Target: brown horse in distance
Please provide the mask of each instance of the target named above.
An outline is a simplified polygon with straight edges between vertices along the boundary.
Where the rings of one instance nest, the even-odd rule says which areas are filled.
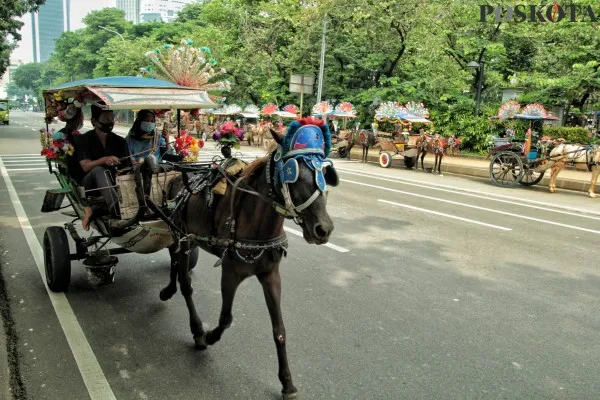
[[[424,165],[424,159],[427,154],[430,153],[434,154],[435,158],[434,165],[432,172],[434,173],[437,171],[441,176],[441,168],[442,160],[445,154],[448,144],[447,139],[439,136],[440,135],[422,135],[417,139],[416,146],[417,150],[416,163],[416,170],[418,170],[418,166],[419,156],[420,156],[422,170],[425,170]]]
[[[356,145],[362,146],[362,153],[361,162],[368,162],[368,153],[369,147],[374,146],[377,142],[377,138],[374,132],[365,129],[361,129],[361,130],[353,132],[352,136],[349,141],[348,149],[348,159],[350,160],[351,149]]]

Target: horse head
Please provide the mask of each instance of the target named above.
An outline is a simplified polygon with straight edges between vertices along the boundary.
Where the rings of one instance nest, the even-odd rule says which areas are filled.
[[[322,244],[327,243],[334,228],[334,225],[326,209],[327,199],[327,185],[337,186],[339,182],[338,177],[331,160],[327,159],[331,146],[331,136],[329,130],[322,120],[306,118],[291,123],[285,135],[281,135],[271,129],[271,133],[277,144],[277,148],[272,157],[274,168],[273,184],[277,197],[283,204],[276,208],[279,213],[288,218],[292,218],[302,228],[304,240],[312,244]]]

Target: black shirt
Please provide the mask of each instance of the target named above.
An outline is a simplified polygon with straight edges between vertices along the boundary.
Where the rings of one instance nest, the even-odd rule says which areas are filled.
[[[93,161],[100,159],[106,156],[114,156],[120,159],[130,156],[126,140],[112,132],[107,134],[106,143],[106,147],[103,146],[95,130],[91,130],[82,135],[76,137],[76,143],[75,148],[76,156],[78,161],[88,160]],[[129,158],[120,161],[122,162],[116,168],[121,169],[131,165]]]
[[[131,166],[131,159],[125,157],[129,157],[129,149],[124,138],[112,132],[106,135],[106,147],[103,146],[95,130],[92,130],[76,137],[75,153],[78,161],[88,160],[95,161],[107,156],[114,156],[120,159],[124,158],[119,165],[110,168],[113,172],[119,169],[127,168]]]

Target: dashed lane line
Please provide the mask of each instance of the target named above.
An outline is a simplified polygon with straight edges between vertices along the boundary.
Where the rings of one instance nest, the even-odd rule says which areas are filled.
[[[358,185],[382,190],[430,200],[451,204],[467,208],[475,209],[492,213],[514,217],[524,220],[528,220],[566,228],[592,233],[596,234],[600,234],[600,231],[556,222],[527,216],[509,212],[482,207],[430,196],[418,194],[371,184],[344,179],[340,179],[340,181]]]
[[[545,203],[532,200],[518,199],[514,197],[455,187],[430,183],[425,183],[404,178],[398,178],[384,177],[371,173],[357,172],[342,168],[335,168],[338,170],[345,173],[369,178],[411,186],[450,193],[470,197],[477,198],[539,210],[595,220],[600,220],[600,215],[592,211],[579,209],[566,206],[558,206],[554,204]],[[565,211],[555,208],[558,207],[572,211]],[[512,201],[507,199],[520,200],[518,201]],[[589,214],[599,215],[594,216]]]
[[[382,199],[378,199],[378,202],[384,203],[413,210],[448,218],[453,219],[484,226],[505,231],[512,231],[512,229],[505,227],[474,220],[453,215],[439,212],[428,209],[422,208],[417,207],[405,204],[389,201]]]
[[[339,252],[344,253],[350,252],[349,251],[349,250],[340,246],[331,243],[327,243],[323,245],[323,246],[327,247]],[[284,226],[284,230],[289,233],[293,234],[297,236],[303,237],[303,233],[302,232],[295,229]]]

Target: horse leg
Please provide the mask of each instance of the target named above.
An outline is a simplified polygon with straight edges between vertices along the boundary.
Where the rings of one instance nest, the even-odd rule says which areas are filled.
[[[424,159],[427,153],[428,152],[424,151],[421,154],[421,162],[422,170],[425,171],[424,164]]]
[[[441,167],[443,158],[443,154],[439,154],[438,169],[438,173],[441,177],[442,176]]]
[[[552,194],[556,192],[556,182],[558,174],[563,170],[566,164],[564,161],[559,161],[552,167],[551,172],[551,177],[549,186],[549,190]]]
[[[175,252],[176,248],[176,244],[169,247],[169,251],[171,262],[170,280],[168,285],[160,291],[159,297],[163,301],[169,300],[177,291],[178,264],[178,258]]]
[[[597,197],[595,193],[595,188],[598,178],[600,174],[600,166],[598,165],[593,165],[592,168],[592,177],[588,193],[589,197],[593,198]]]
[[[192,297],[193,291],[189,270],[189,264],[190,252],[192,248],[188,239],[182,239],[180,242],[180,247],[178,261],[178,276],[180,288],[188,309],[190,321],[190,327],[194,340],[196,348],[202,350],[206,349],[205,335],[201,320],[197,313]]]
[[[282,387],[283,400],[297,398],[297,390],[293,384],[291,374],[288,363],[286,348],[286,332],[282,316],[280,304],[281,302],[281,279],[278,266],[271,271],[257,276],[262,285],[265,298],[272,324],[274,341],[276,346],[279,366],[279,371],[278,375],[283,388]]]
[[[218,326],[212,330],[208,331],[206,335],[206,344],[212,345],[219,341],[222,335],[227,328],[229,328],[233,320],[232,311],[233,302],[237,288],[244,279],[235,273],[233,263],[231,260],[223,261],[222,268],[221,284],[222,306]]]

